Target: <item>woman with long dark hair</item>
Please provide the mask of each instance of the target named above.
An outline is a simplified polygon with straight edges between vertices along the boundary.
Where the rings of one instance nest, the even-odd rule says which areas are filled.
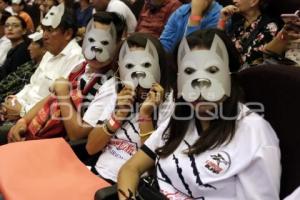
[[[171,116],[173,104],[173,98],[167,79],[167,72],[168,68],[164,51],[158,39],[146,34],[136,33],[130,36],[123,44],[119,54],[118,60],[120,79],[120,83],[117,87],[118,92],[117,97],[111,112],[107,118],[102,117],[108,113],[99,113],[99,108],[104,107],[108,107],[111,102],[99,101],[96,98],[90,107],[84,120],[91,125],[97,122],[98,126],[89,133],[86,149],[89,154],[95,154],[102,151],[96,165],[92,168],[93,172],[99,175],[109,182],[114,183],[116,182],[119,169],[141,146],[157,127]]]
[[[182,40],[178,50],[177,59],[178,70],[177,79],[177,99],[175,103],[175,110],[170,121],[160,126],[150,137],[141,148],[120,170],[118,180],[119,195],[120,199],[125,199],[130,196],[129,191],[136,194],[139,177],[145,172],[155,166],[156,176],[160,190],[168,199],[268,199],[279,199],[280,167],[280,152],[277,137],[270,125],[258,115],[252,112],[244,105],[239,102],[239,91],[238,86],[230,72],[236,71],[240,65],[239,55],[231,44],[230,40],[222,31],[216,30],[196,31]]]

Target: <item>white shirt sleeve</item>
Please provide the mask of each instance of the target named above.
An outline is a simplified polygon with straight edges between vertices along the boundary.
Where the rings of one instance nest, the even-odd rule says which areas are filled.
[[[55,57],[48,52],[44,55],[38,67],[32,76],[31,75],[30,83],[23,88],[20,92],[16,94],[18,100],[22,106],[25,110],[27,112],[37,103],[50,94],[49,87],[53,84],[56,79],[61,77],[68,78],[70,73],[78,64],[83,62],[83,57],[81,51],[81,47],[77,44],[75,40],[71,40],[62,52],[65,52],[62,54],[64,55],[60,54]]]
[[[7,55],[8,52],[11,48],[11,42],[9,40],[5,40],[1,42],[0,49],[1,49],[0,54],[0,68],[1,66],[5,62]]]
[[[260,116],[255,113],[250,113],[248,107],[242,106],[242,111],[240,114],[235,135],[231,143],[239,149],[238,151],[232,159],[236,163],[236,168],[239,168],[236,177],[236,189],[237,199],[245,199],[279,200],[281,169],[281,156],[278,137],[269,123]],[[237,160],[241,160],[239,164]]]
[[[272,146],[263,146],[257,151],[250,165],[245,168],[242,172],[238,174],[238,180],[240,184],[237,184],[237,191],[238,199],[252,199],[275,200],[279,200],[280,180],[281,169],[280,164],[280,151],[278,147]]]
[[[299,200],[300,198],[300,185],[293,193],[285,198],[283,199],[286,200]]]
[[[145,142],[144,145],[150,150],[154,153],[155,153],[156,149],[162,146],[163,146],[164,142],[163,137],[164,131],[165,133],[167,126],[168,128],[169,120],[167,120],[158,126],[158,127]]]
[[[90,104],[88,108],[83,117],[83,120],[87,123],[94,127],[95,127],[98,121],[103,121],[109,118],[114,110],[117,98],[117,94],[115,88],[115,80],[116,79],[112,78],[108,80],[99,88],[99,89],[94,99]]]

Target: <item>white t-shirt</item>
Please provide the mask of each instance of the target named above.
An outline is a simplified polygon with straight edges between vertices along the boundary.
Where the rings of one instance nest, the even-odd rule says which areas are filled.
[[[83,117],[83,120],[90,125],[94,127],[96,126],[98,121],[103,121],[109,118],[110,117],[112,112],[114,111],[117,98],[116,87],[116,82],[114,77],[108,80],[101,86],[92,102],[90,103],[88,108]]]
[[[103,177],[111,180],[117,182],[117,177],[119,170],[124,163],[131,158],[132,155],[136,153],[141,146],[141,139],[139,135],[140,130],[138,120],[138,113],[132,116],[134,117],[130,121],[126,121],[122,126],[115,134],[105,148],[101,154],[97,162],[95,167],[98,173]],[[160,105],[157,123],[157,127],[164,123],[169,121],[170,117],[173,112],[174,105],[173,101],[173,97],[172,92],[163,104]]]
[[[4,36],[0,38],[0,50],[1,48],[0,53],[0,67],[2,66],[6,59],[8,51],[11,49],[12,45],[10,40],[5,36]]]
[[[296,191],[295,189],[294,192],[285,198],[284,200],[299,200],[300,198],[300,185],[297,189],[296,187]]]
[[[162,193],[170,199],[182,200],[187,199],[224,200],[275,200],[279,199],[280,176],[281,172],[279,142],[277,137],[271,126],[262,118],[258,114],[253,113],[246,115],[248,108],[243,106],[240,118],[237,122],[236,132],[233,138],[229,144],[205,152],[198,155],[189,156],[183,152],[196,141],[199,137],[194,120],[191,121],[188,131],[184,139],[174,153],[165,158],[160,158],[155,154],[155,150],[159,147],[163,146],[164,142],[162,135],[167,124],[163,125],[155,132],[148,139],[142,149],[147,155],[156,160],[156,168],[159,185]]]
[[[44,55],[38,67],[32,76],[31,75],[30,83],[25,86],[20,92],[16,94],[18,100],[25,109],[26,112],[30,110],[34,105],[50,94],[49,88],[54,82],[58,78],[62,77],[67,78],[72,70],[79,64],[83,62],[84,58],[81,52],[81,48],[73,38],[68,44],[58,55],[54,56],[48,52]]]
[[[123,2],[119,0],[111,0],[108,5],[106,11],[111,12],[115,12],[121,15],[125,18],[127,26],[127,31],[128,33],[132,33],[135,32],[135,29],[137,25],[137,21],[133,13],[127,5]]]

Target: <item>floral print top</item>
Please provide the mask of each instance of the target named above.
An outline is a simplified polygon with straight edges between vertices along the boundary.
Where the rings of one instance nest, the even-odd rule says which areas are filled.
[[[253,22],[247,27],[241,26],[232,31],[232,40],[235,45],[237,49],[242,55],[242,60],[246,63],[250,65],[255,64],[259,64],[263,57],[262,49],[264,48],[264,45],[271,41],[275,35],[276,35],[279,30],[279,27],[276,22],[268,22],[264,25],[262,27],[259,32],[256,36],[254,40],[250,42],[247,48],[248,49],[243,49],[243,44],[247,42],[251,34],[255,30],[259,23],[262,19],[262,15]],[[243,20],[241,24],[244,24],[245,20],[246,19],[241,19]]]

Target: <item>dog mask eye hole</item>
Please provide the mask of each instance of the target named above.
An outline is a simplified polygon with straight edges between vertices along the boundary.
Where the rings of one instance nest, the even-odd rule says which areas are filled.
[[[109,44],[109,42],[107,41],[102,41],[101,44],[105,45],[105,46]]]
[[[142,65],[146,68],[148,68],[152,66],[151,63],[147,62]]]
[[[212,74],[214,74],[218,72],[219,70],[219,68],[215,66],[212,66],[208,68],[205,70]]]
[[[184,71],[185,73],[189,75],[193,74],[196,70],[190,67],[187,67]]]
[[[92,38],[90,38],[87,40],[91,43],[95,42],[96,41]]]
[[[128,69],[130,69],[134,67],[134,65],[133,64],[129,63],[124,66]]]

